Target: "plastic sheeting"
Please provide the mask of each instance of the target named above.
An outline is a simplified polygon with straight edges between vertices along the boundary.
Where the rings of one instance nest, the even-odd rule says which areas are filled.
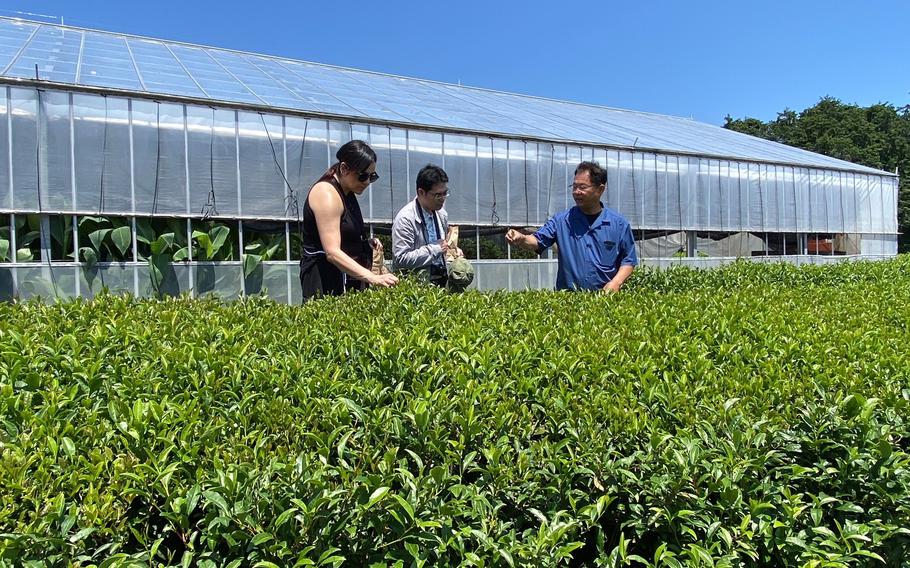
[[[496,138],[461,135],[161,102],[25,88],[6,88],[0,97],[0,126],[6,126],[6,136],[0,138],[0,211],[130,215],[219,216],[297,220],[309,187],[333,161],[336,148],[354,137],[369,141],[377,153],[380,178],[360,200],[366,217],[373,222],[390,222],[399,208],[414,198],[416,173],[428,162],[444,166],[449,174],[451,195],[446,205],[452,222],[472,225],[539,226],[552,214],[571,205],[569,186],[579,161],[595,159],[609,170],[605,203],[625,215],[636,230],[897,234],[897,177],[890,176]]]
[[[760,238],[747,232],[739,232],[720,239],[696,238],[695,249],[697,256],[723,257],[751,257],[754,253],[763,251],[766,243]],[[670,234],[636,241],[639,258],[661,258],[672,257],[680,254],[685,255],[688,245],[686,232],[677,232]]]
[[[878,175],[883,172],[686,119],[433,82],[225,50],[0,17],[0,76],[54,81],[62,83],[227,102],[370,120],[374,122],[442,128],[510,137],[654,150],[829,169],[842,169]]]

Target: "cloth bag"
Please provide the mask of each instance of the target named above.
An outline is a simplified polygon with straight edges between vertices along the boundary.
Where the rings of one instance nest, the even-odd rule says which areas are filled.
[[[459,230],[458,226],[450,226],[446,238],[448,249],[446,256],[446,263],[448,272],[447,289],[451,292],[462,292],[471,284],[474,278],[474,268],[471,264],[458,249],[458,244]]]
[[[373,247],[372,252],[372,266],[371,270],[373,273],[378,275],[387,274],[390,272],[385,263],[383,251]]]

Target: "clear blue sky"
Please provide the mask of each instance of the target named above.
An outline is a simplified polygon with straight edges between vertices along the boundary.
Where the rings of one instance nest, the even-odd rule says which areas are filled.
[[[884,101],[899,106],[910,104],[910,0],[843,1],[839,0],[690,1],[648,0],[616,2],[456,0],[452,2],[377,0],[371,2],[298,0],[294,2],[186,1],[127,2],[28,0],[2,0],[0,14],[22,11],[61,16],[67,24],[228,48],[533,95],[695,118],[706,123],[722,124],[725,115],[772,119],[783,109],[803,110],[827,95],[862,106]]]

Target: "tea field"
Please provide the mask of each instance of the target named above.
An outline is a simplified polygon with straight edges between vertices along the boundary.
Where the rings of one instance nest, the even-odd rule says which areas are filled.
[[[256,298],[228,304],[212,300],[146,300],[104,295],[91,302],[0,304],[0,566],[27,566],[907,566],[910,544],[910,258],[891,261],[803,267],[739,263],[717,270],[640,271],[620,295],[543,292],[449,294],[413,284],[291,307]]]

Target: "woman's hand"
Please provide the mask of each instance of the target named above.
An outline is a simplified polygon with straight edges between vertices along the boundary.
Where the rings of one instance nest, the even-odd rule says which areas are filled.
[[[394,274],[390,273],[377,275],[373,273],[368,281],[370,285],[383,288],[392,287],[398,284],[399,280]]]
[[[381,241],[377,238],[373,238],[371,239],[370,240],[370,245],[374,250],[379,251],[383,251],[383,247]]]

